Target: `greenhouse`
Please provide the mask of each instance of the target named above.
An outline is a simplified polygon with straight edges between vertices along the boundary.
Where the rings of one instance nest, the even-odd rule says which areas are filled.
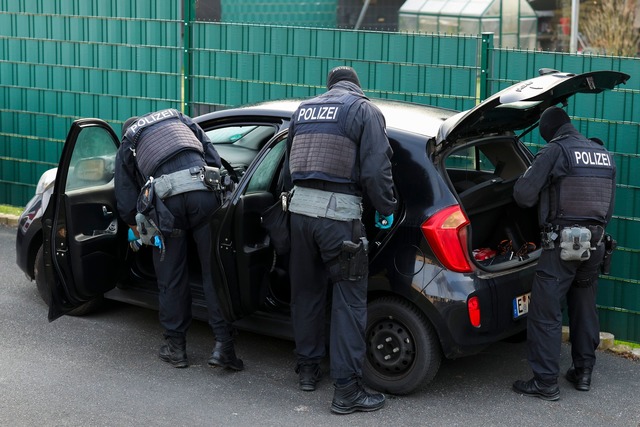
[[[494,46],[511,48],[530,49],[536,49],[537,25],[537,16],[527,0],[407,0],[401,7],[399,11],[399,31],[427,33],[454,34],[463,34],[476,35],[487,32],[494,33]]]

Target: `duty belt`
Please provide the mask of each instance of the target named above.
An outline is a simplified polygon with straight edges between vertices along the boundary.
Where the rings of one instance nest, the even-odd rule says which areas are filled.
[[[602,244],[605,232],[604,225],[585,224],[583,225],[579,224],[567,225],[546,223],[541,229],[541,247],[544,249],[554,249],[556,240],[560,237],[563,229],[574,227],[580,227],[588,229],[591,235],[590,241],[592,249]]]
[[[214,190],[219,189],[220,181],[219,168],[207,167],[195,167],[175,172],[170,174],[166,174],[154,179],[154,190],[157,196],[162,199],[186,192],[201,190]]]
[[[358,196],[348,194],[325,191],[306,187],[294,186],[293,195],[289,204],[289,211],[295,213],[311,217],[320,218],[326,218],[341,221],[349,221],[355,219],[361,219],[362,213],[362,198]]]

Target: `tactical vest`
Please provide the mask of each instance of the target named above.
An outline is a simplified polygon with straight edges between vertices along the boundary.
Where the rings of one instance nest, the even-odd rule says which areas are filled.
[[[159,166],[179,152],[186,150],[195,150],[204,156],[204,149],[202,144],[193,133],[180,119],[180,113],[174,109],[166,109],[143,116],[130,126],[124,137],[131,143],[139,170],[147,178],[153,175]]]
[[[568,135],[559,144],[562,149],[569,168],[567,175],[559,179],[551,188],[551,218],[558,220],[595,222],[604,224],[611,204],[615,182],[615,168],[612,155],[601,145],[592,141],[587,142],[577,135]]]
[[[300,180],[315,179],[338,183],[356,183],[358,174],[357,160],[358,156],[359,142],[351,140],[345,132],[347,126],[346,122],[349,109],[356,103],[363,102],[365,98],[348,92],[337,96],[328,91],[327,96],[321,96],[301,105],[294,114],[295,132],[289,157],[289,165],[293,182]]]

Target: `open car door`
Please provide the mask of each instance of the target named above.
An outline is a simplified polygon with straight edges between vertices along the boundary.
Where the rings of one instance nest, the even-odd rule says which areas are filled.
[[[224,316],[231,321],[237,321],[258,311],[280,310],[289,305],[290,289],[288,270],[289,254],[277,255],[266,230],[261,224],[262,214],[279,200],[283,187],[281,172],[284,164],[287,131],[282,131],[266,144],[246,172],[233,195],[213,216],[211,225],[213,240],[212,259],[214,282]],[[388,240],[390,231],[376,232],[371,237],[375,243],[370,254],[370,260],[374,259],[377,252]],[[370,220],[363,218],[364,223],[371,222],[370,230],[377,230],[373,225],[373,208],[367,216],[365,207],[365,214]]]
[[[284,160],[286,140],[286,133],[280,133],[267,143],[250,166],[230,199],[213,215],[211,228],[213,239],[212,264],[218,266],[213,268],[215,285],[223,313],[228,320],[234,321],[244,317],[258,310],[265,299],[274,278],[274,270],[282,259],[276,255],[266,231],[261,224],[261,214],[278,200],[281,190],[280,174]]]
[[[119,254],[123,250],[118,243],[119,226],[115,203],[115,195],[113,178],[115,158],[119,142],[114,132],[106,122],[96,119],[79,119],[72,124],[63,148],[59,164],[53,193],[43,217],[43,235],[44,273],[51,292],[48,318],[52,321],[85,303],[101,295],[115,286],[121,264]]]

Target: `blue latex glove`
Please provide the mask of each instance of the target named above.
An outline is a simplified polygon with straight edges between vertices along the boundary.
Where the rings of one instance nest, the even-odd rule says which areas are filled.
[[[135,252],[137,252],[143,244],[141,239],[137,238],[134,233],[132,229],[128,229],[128,239],[131,249]],[[162,249],[162,239],[158,236],[154,236],[153,245],[154,246]]]
[[[380,229],[387,229],[391,228],[392,225],[394,220],[394,216],[393,213],[388,216],[385,216],[376,211],[375,214],[375,226]]]
[[[130,227],[128,230],[128,241],[131,242],[139,239],[136,237],[132,229]]]
[[[131,227],[128,231],[128,239],[129,245],[133,252],[137,252],[142,246],[142,242],[141,239],[137,238],[134,233]]]

